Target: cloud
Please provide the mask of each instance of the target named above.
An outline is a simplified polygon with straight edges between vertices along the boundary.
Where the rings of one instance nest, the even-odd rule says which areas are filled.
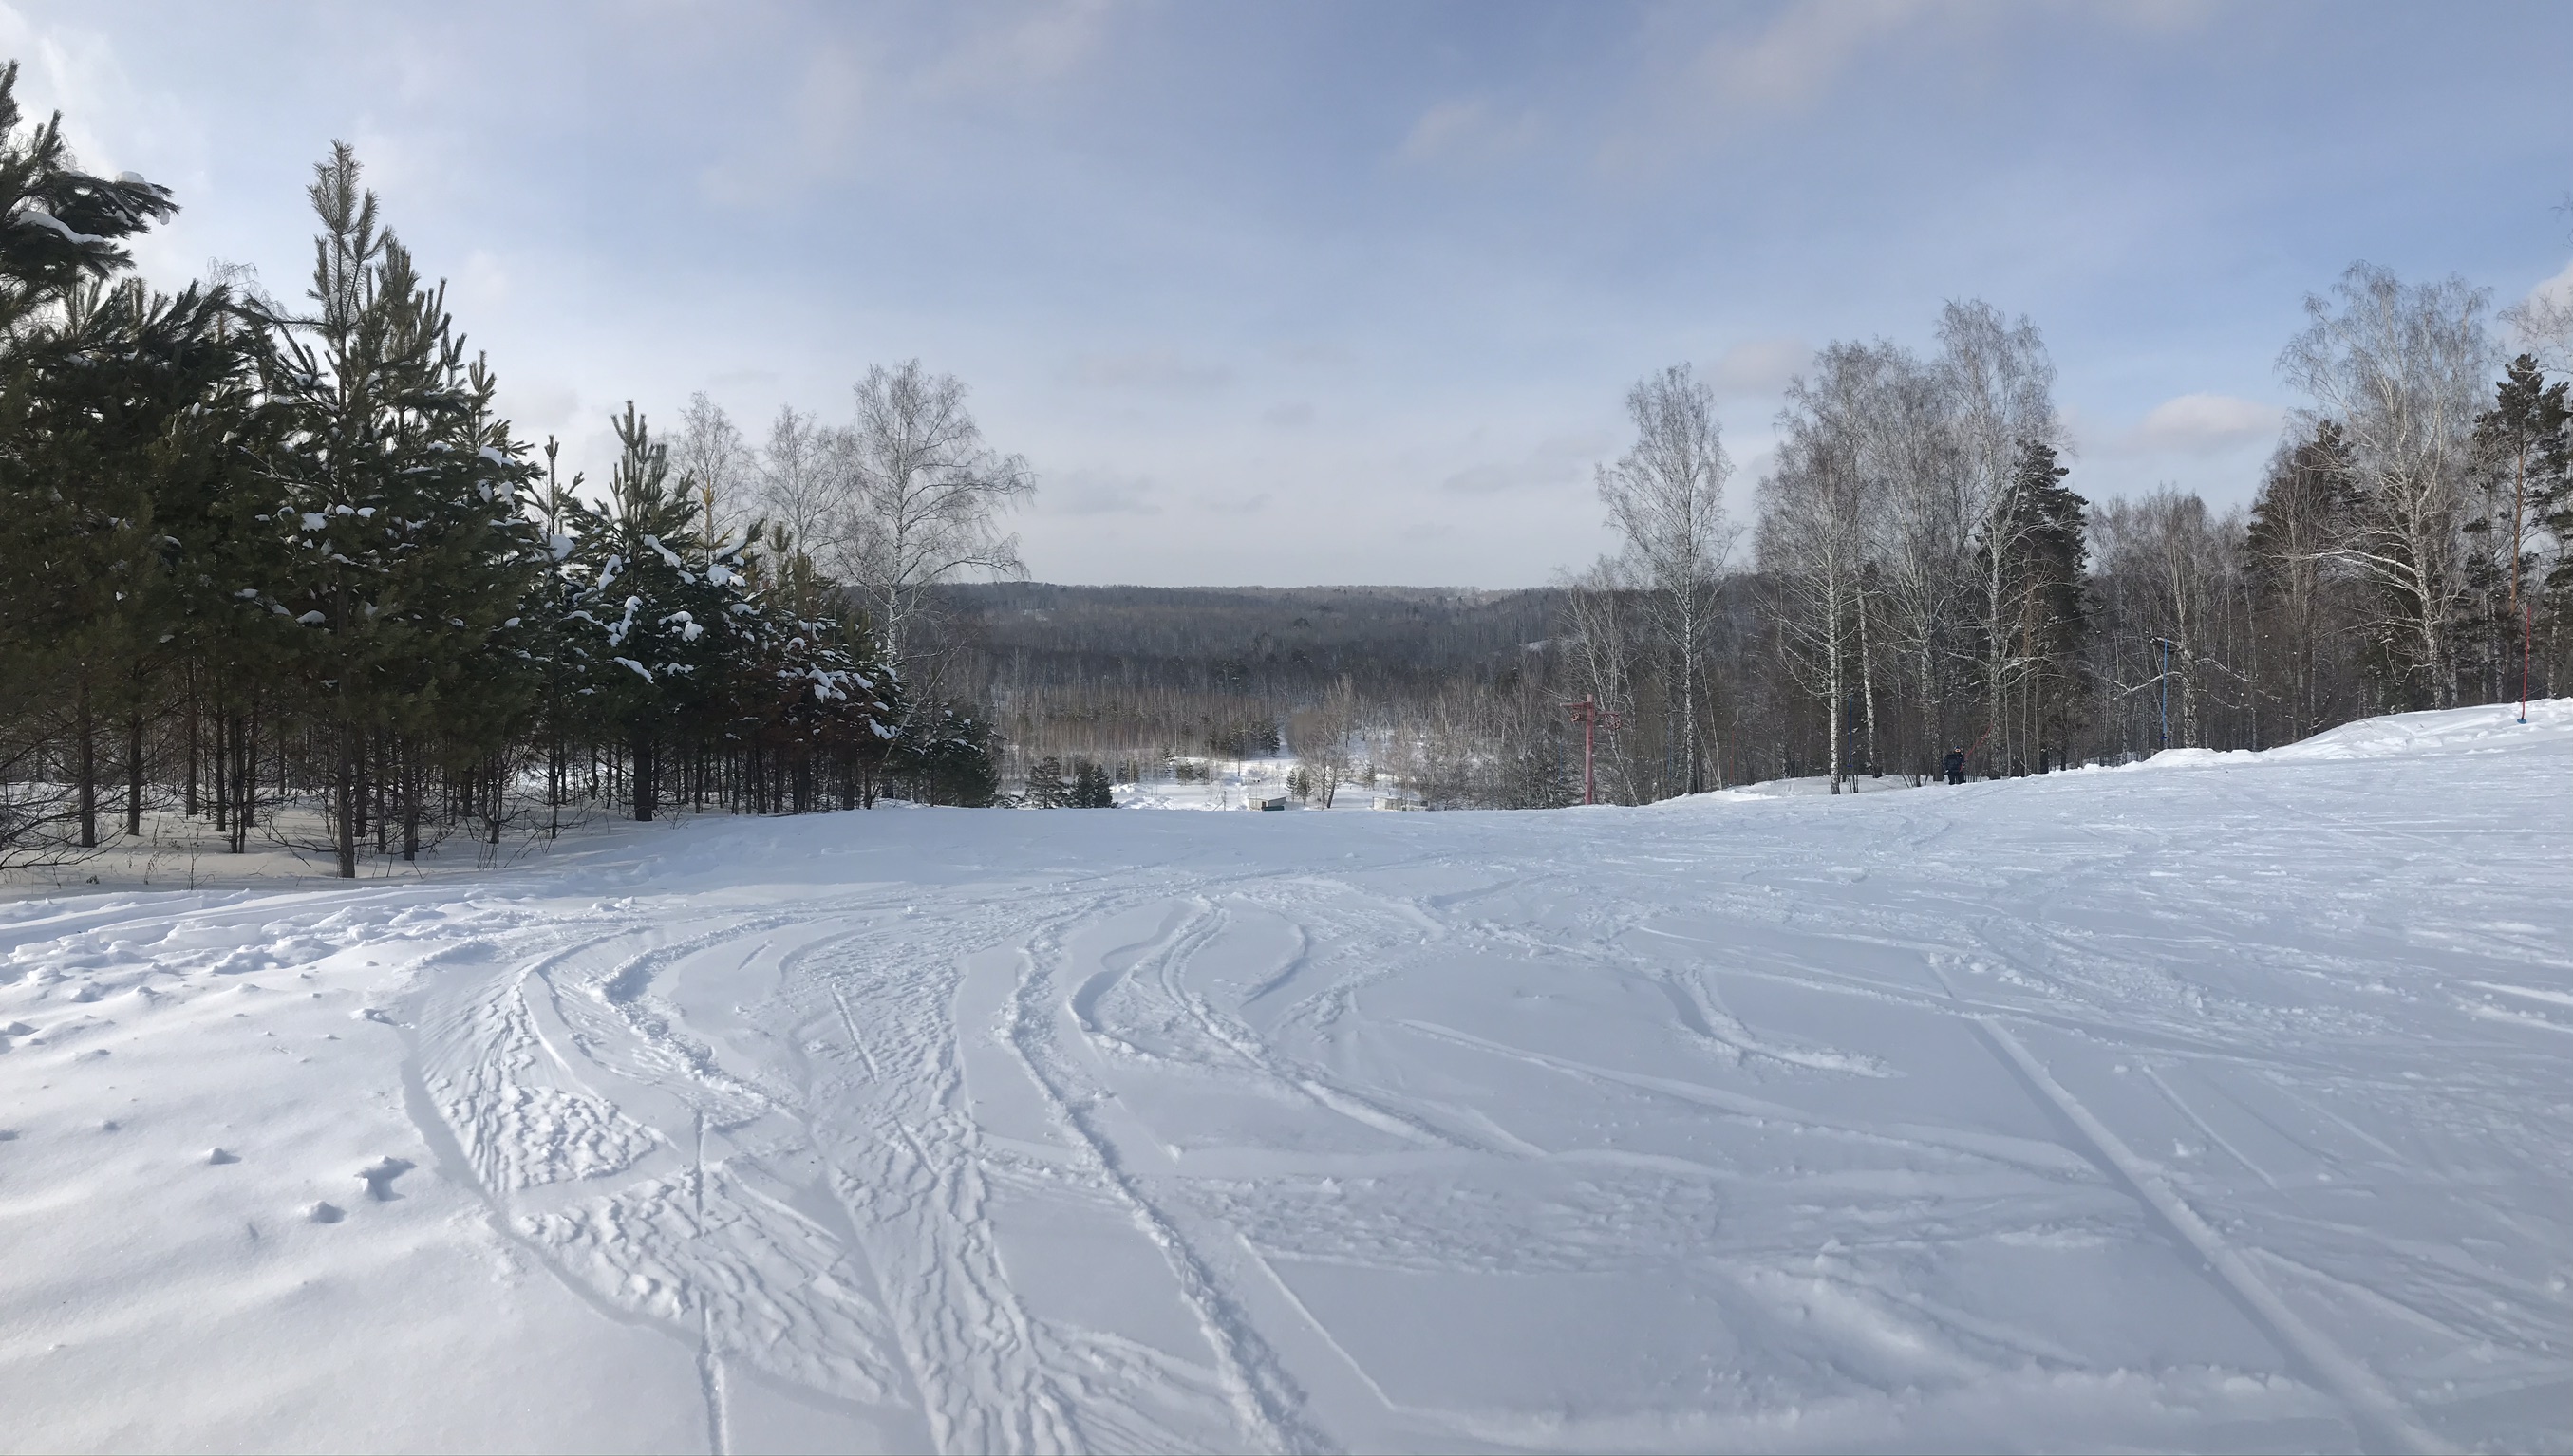
[[[1487,160],[1520,152],[1535,140],[1542,128],[1531,111],[1503,117],[1480,99],[1442,101],[1428,108],[1415,122],[1396,152],[1398,161],[1416,164],[1463,160]]]
[[[1104,0],[1072,0],[1033,8],[1013,22],[1003,22],[992,11],[968,12],[962,38],[955,48],[922,72],[918,88],[924,93],[1018,94],[1033,84],[1057,79],[1081,69],[1098,51],[1115,8]]]
[[[557,379],[513,380],[504,375],[500,383],[498,404],[515,429],[524,434],[559,433],[582,413],[580,392],[570,384]]]
[[[865,56],[847,45],[807,38],[803,39],[800,69],[770,92],[774,115],[746,127],[736,123],[728,155],[699,169],[697,182],[707,200],[723,206],[774,205],[779,196],[795,196],[822,183],[846,182],[862,156],[861,135],[880,88]]]
[[[486,249],[476,248],[468,252],[462,267],[452,282],[456,303],[467,310],[476,311],[500,307],[508,301],[511,291],[510,276],[498,256]]]
[[[1244,497],[1205,495],[1199,497],[1197,503],[1206,510],[1221,514],[1255,514],[1266,509],[1272,501],[1272,493],[1263,491]]]
[[[1286,429],[1301,429],[1309,427],[1314,421],[1316,412],[1312,403],[1303,399],[1276,405],[1264,411],[1262,417],[1265,422],[1275,427]]]
[[[1613,444],[1605,434],[1589,432],[1548,437],[1515,460],[1477,463],[1455,471],[1440,481],[1442,491],[1470,495],[1489,495],[1529,488],[1560,488],[1578,485],[1589,466],[1608,452]]]
[[[2560,308],[2573,306],[2573,262],[2568,262],[2561,270],[2531,290],[2526,301],[2530,306],[2551,305]]]
[[[1149,478],[1093,470],[1075,469],[1052,474],[1038,498],[1038,508],[1047,513],[1078,516],[1103,515],[1160,515],[1162,507],[1151,499],[1155,489]]]
[[[2573,263],[2568,263],[2563,269],[2531,290],[2522,302],[2505,313],[2517,347],[2537,355],[2541,362],[2560,371],[2573,367]]]
[[[1731,35],[1710,45],[1699,55],[1694,71],[1705,92],[1731,110],[1770,111],[1799,110],[1818,102],[1845,69],[1870,43],[1909,27],[1924,8],[1912,0],[1804,0],[1781,11],[1763,30],[1745,42]]]
[[[1813,356],[1813,349],[1801,340],[1786,337],[1741,342],[1727,349],[1708,369],[1708,382],[1721,394],[1733,396],[1781,394],[1792,377],[1808,365]]]
[[[2211,454],[2274,435],[2284,416],[2278,406],[2232,396],[2200,392],[2181,395],[2157,404],[2119,444],[2125,451]]]
[[[1084,354],[1074,359],[1063,373],[1067,381],[1089,387],[1164,393],[1189,393],[1210,391],[1231,385],[1235,376],[1231,367],[1211,361],[1189,359],[1166,349],[1147,349],[1113,354]]]

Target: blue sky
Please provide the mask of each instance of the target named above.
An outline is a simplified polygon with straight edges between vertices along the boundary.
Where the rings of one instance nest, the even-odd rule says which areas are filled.
[[[217,258],[256,265],[272,292],[299,292],[310,255],[302,186],[334,137],[356,142],[390,215],[496,367],[520,429],[597,468],[610,411],[628,397],[661,419],[704,388],[757,436],[781,403],[839,417],[866,366],[911,358],[965,379],[992,441],[1029,457],[1042,488],[1016,523],[1036,577],[1077,582],[1532,585],[1608,546],[1588,471],[1621,448],[1623,389],[1649,368],[1688,360],[1716,383],[1745,508],[1787,376],[1827,340],[1883,337],[1925,348],[1943,301],[1976,296],[2036,321],[2052,347],[2082,489],[2106,497],[2168,483],[2243,502],[2292,399],[2272,367],[2309,294],[2361,258],[2415,279],[2458,273],[2508,305],[2540,287],[2573,288],[2572,6],[1832,3],[1723,6],[1337,4],[202,6],[0,4],[0,49],[23,60],[30,108],[60,107],[86,163],[174,185],[187,211],[141,254],[156,281],[178,283]]]

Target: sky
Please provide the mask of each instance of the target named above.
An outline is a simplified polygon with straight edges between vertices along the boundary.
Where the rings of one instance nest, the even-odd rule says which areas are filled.
[[[1771,452],[1785,384],[1827,341],[1883,339],[1928,351],[1945,302],[1979,298],[2039,326],[2053,354],[2077,488],[2103,499],[2167,485],[2244,504],[2296,398],[2274,368],[2313,295],[2361,259],[2414,281],[2459,275],[2504,307],[2541,288],[2573,291],[2573,6],[2128,3],[1414,4],[45,4],[0,2],[0,53],[19,59],[28,110],[60,110],[83,164],[173,186],[185,211],[136,251],[154,283],[174,287],[225,260],[292,299],[311,270],[310,170],[336,139],[355,144],[388,216],[494,367],[516,428],[601,476],[624,400],[666,425],[702,390],[758,440],[782,405],[841,420],[867,367],[910,360],[963,380],[988,440],[1030,462],[1040,489],[1012,523],[1036,579],[1086,583],[1535,586],[1612,548],[1591,474],[1625,447],[1624,391],[1649,370],[1687,362],[1717,390],[1740,518]]]

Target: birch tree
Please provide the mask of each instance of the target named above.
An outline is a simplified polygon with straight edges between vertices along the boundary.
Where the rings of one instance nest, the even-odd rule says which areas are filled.
[[[971,573],[1023,576],[1016,535],[1003,534],[998,519],[1034,493],[1035,477],[1022,456],[1000,454],[987,443],[965,402],[966,386],[952,375],[926,373],[916,359],[890,369],[877,365],[855,388],[856,418],[848,437],[850,508],[840,527],[850,573],[896,663],[918,668],[927,655],[919,628],[937,584]]]
[[[1714,596],[1718,575],[1738,533],[1727,519],[1721,494],[1732,467],[1723,447],[1711,389],[1684,364],[1650,374],[1630,389],[1626,406],[1637,433],[1634,445],[1614,463],[1597,470],[1595,486],[1643,587],[1657,641],[1672,671],[1685,793],[1707,788],[1701,726],[1705,711],[1705,667],[1715,628]]]
[[[759,504],[769,525],[785,529],[792,549],[812,553],[844,539],[846,522],[853,507],[848,443],[843,432],[821,424],[814,415],[783,405],[752,462]],[[846,574],[846,561],[832,562]]]
[[[2409,677],[2419,678],[2434,707],[2454,706],[2458,689],[2455,628],[2461,590],[2458,516],[2479,408],[2496,361],[2486,319],[2489,296],[2454,277],[2431,285],[2402,285],[2389,270],[2354,263],[2327,297],[2310,296],[2305,303],[2310,326],[2281,353],[2279,371],[2313,400],[2302,416],[2309,426],[2331,419],[2346,437],[2356,498],[2350,532],[2335,551],[2377,588],[2378,621],[2411,644]]]
[[[1776,468],[1759,482],[1756,548],[1761,569],[1777,586],[1781,638],[1792,666],[1827,703],[1830,790],[1837,795],[1851,775],[1850,714],[1853,678],[1864,674],[1865,635],[1863,625],[1871,522],[1882,478],[1872,469],[1864,418],[1872,400],[1877,359],[1863,346],[1834,345],[1819,355],[1813,375],[1793,379],[1780,421],[1785,436]]]
[[[1971,519],[1963,469],[1943,371],[1904,352],[1879,345],[1878,388],[1865,421],[1887,480],[1875,520],[1872,556],[1878,569],[1889,655],[1904,665],[1918,718],[1913,773],[1926,776],[1945,745],[1950,730],[1948,688],[1972,613]]]
[[[2005,698],[2017,661],[2013,653],[2011,571],[2025,549],[2019,465],[2025,444],[2060,445],[2060,432],[2051,394],[2055,371],[2038,331],[2025,317],[2012,324],[1988,303],[1972,301],[1947,305],[1939,331],[1967,514],[1980,540],[1982,678],[1994,762],[2004,761],[2010,748]]]
[[[699,532],[709,545],[726,539],[745,540],[756,504],[753,463],[743,435],[730,416],[702,390],[691,395],[680,416],[680,427],[667,456],[674,477],[688,482],[690,493],[699,511]]]
[[[2218,621],[2230,588],[2244,530],[2239,515],[2212,516],[2200,496],[2161,487],[2137,500],[2112,503],[2099,513],[2102,570],[2121,594],[2124,621],[2149,634],[2147,660],[2157,667],[2153,675],[2128,687],[2130,692],[2154,690],[2166,685],[2176,690],[2178,747],[2204,747],[2204,701],[2216,675],[2241,676],[2215,649]]]

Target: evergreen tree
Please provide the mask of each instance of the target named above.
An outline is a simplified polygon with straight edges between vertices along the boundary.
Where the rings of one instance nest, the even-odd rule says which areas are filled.
[[[2347,539],[2357,500],[2347,441],[2335,423],[2320,420],[2308,437],[2283,446],[2271,463],[2252,508],[2245,539],[2245,565],[2262,618],[2256,639],[2278,682],[2271,694],[2281,702],[2286,740],[2301,738],[2323,726],[2332,714],[2329,684],[2344,674],[2330,670],[2341,656],[2350,572],[2332,553]]]
[[[2548,382],[2535,358],[2524,353],[2513,360],[2495,388],[2495,404],[2476,419],[2476,462],[2472,511],[2460,526],[2467,539],[2465,586],[2479,598],[2488,695],[2498,700],[2517,692],[2530,665],[2522,660],[2541,596],[2552,582],[2541,576],[2540,537],[2550,530],[2562,542],[2568,477],[2573,475],[2573,408],[2566,381]]]
[[[515,627],[540,547],[515,498],[530,471],[508,451],[505,427],[488,421],[488,371],[466,364],[441,294],[423,285],[409,253],[386,228],[351,147],[337,143],[307,194],[322,224],[310,294],[315,312],[267,328],[264,390],[285,435],[268,462],[277,506],[270,519],[291,555],[286,579],[265,587],[273,608],[312,631],[296,654],[320,733],[319,764],[340,875],[355,877],[370,747],[399,742],[413,787],[432,736],[446,735],[450,755],[472,761],[490,753],[509,726],[502,700],[529,692],[493,679],[481,660]],[[406,847],[417,849],[417,792],[413,794]]]
[[[994,751],[994,736],[989,725],[949,704],[928,704],[907,718],[887,760],[887,774],[918,803],[981,808],[995,802],[1000,782]]]
[[[593,682],[601,720],[618,736],[625,758],[628,801],[635,820],[651,821],[661,805],[665,759],[679,733],[700,726],[715,692],[718,649],[729,631],[727,591],[690,567],[688,557],[706,550],[695,534],[698,512],[683,483],[671,480],[665,447],[651,439],[648,422],[629,401],[623,415],[611,419],[621,447],[603,506],[575,502],[585,527],[580,545],[592,562],[571,616],[593,628],[598,665]]]
[[[1987,658],[2004,662],[2012,669],[2003,702],[2018,720],[2015,733],[1994,729],[1994,740],[2028,745],[2039,755],[2039,765],[2020,761],[2010,766],[2016,773],[2043,766],[2051,753],[2061,762],[2081,715],[2084,697],[2083,654],[2089,635],[2087,502],[2065,482],[2070,473],[2053,446],[2042,440],[2023,440],[2015,465],[2015,487],[2009,494],[2010,515],[1978,542],[1979,575],[1992,575],[1989,557],[1998,539],[2005,554],[1999,574],[2010,610],[2002,622],[2010,637],[2001,653]]]
[[[1070,806],[1077,808],[1116,808],[1110,773],[1106,767],[1096,761],[1084,758],[1077,760],[1069,795]]]
[[[1072,789],[1065,777],[1061,760],[1048,755],[1031,768],[1028,775],[1024,802],[1029,808],[1048,809],[1070,807],[1073,803]]]

